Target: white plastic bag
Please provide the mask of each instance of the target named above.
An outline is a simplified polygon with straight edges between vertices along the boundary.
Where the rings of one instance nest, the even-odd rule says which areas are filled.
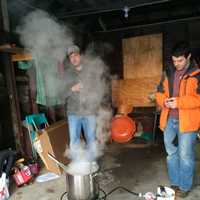
[[[6,173],[3,172],[1,177],[0,178],[0,200],[7,200],[9,197],[8,185],[6,179]]]

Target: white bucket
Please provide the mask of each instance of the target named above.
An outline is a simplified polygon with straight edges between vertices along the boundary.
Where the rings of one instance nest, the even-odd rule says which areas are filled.
[[[175,192],[172,188],[168,187],[164,187],[165,191],[166,192],[162,192],[160,187],[157,188],[157,193],[158,195],[157,200],[175,200]]]

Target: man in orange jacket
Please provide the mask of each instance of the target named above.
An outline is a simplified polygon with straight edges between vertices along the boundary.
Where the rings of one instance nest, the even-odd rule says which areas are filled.
[[[173,66],[168,67],[164,72],[162,79],[157,89],[156,100],[161,109],[160,123],[160,127],[164,132],[164,142],[167,155],[167,161],[168,173],[171,185],[171,187],[175,190],[177,195],[183,198],[187,196],[192,187],[195,162],[195,154],[194,145],[196,141],[197,133],[200,127],[200,69],[191,62],[191,53],[187,44],[188,43],[181,42],[176,44],[172,50],[172,60]]]

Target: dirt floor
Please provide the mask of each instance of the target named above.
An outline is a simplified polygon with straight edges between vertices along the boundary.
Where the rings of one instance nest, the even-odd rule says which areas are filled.
[[[165,152],[163,148],[163,143],[159,144],[145,147],[135,145],[131,143],[123,144],[111,143],[113,144],[109,144],[105,150],[104,156],[99,160],[99,164],[101,169],[98,175],[98,179],[101,189],[107,193],[116,187],[122,186],[134,192],[140,192],[144,193],[148,192],[152,192],[156,193],[157,185],[169,186],[169,181],[168,181],[166,165],[165,160]],[[15,188],[11,195],[10,200],[60,200],[62,195],[66,190],[66,176],[63,174],[62,176],[54,180],[42,183],[35,182],[32,184],[24,186],[19,188]],[[129,192],[122,190],[117,190],[109,195],[106,200],[133,200],[144,199],[135,196]],[[194,186],[192,190],[186,200],[200,200],[200,184],[198,185]],[[200,143],[197,143],[197,150],[198,153],[197,158],[197,168],[195,177],[200,177]],[[63,196],[62,200],[67,200],[67,196]],[[46,171],[42,169],[41,174],[46,173]],[[100,191],[100,196],[104,195]]]

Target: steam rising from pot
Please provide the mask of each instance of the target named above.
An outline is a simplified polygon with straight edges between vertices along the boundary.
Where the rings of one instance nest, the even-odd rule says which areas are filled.
[[[58,64],[64,60],[66,56],[66,49],[73,44],[73,37],[71,32],[67,27],[62,25],[54,18],[44,11],[38,10],[27,15],[17,28],[17,32],[20,36],[21,42],[27,50],[31,52],[38,76],[41,76],[45,86],[45,91],[38,84],[37,91],[43,93],[46,99],[45,106],[49,106],[64,103],[66,86],[68,80],[66,80],[64,74],[59,76],[57,68]],[[103,150],[106,142],[109,137],[110,123],[112,115],[111,109],[107,104],[109,101],[110,93],[110,82],[108,68],[101,58],[97,55],[93,53],[92,45],[88,45],[90,49],[87,49],[85,54],[82,54],[83,62],[83,67],[87,67],[88,71],[80,78],[83,80],[84,90],[81,94],[81,102],[88,101],[87,105],[96,108],[96,115],[97,119],[96,134],[97,138],[96,142],[87,147],[85,143],[71,149],[66,149],[65,155],[69,156],[73,160],[72,166],[77,162],[93,161],[103,154]],[[37,103],[41,104],[37,99]],[[84,109],[91,109],[87,107]],[[77,171],[80,171],[79,167]]]

